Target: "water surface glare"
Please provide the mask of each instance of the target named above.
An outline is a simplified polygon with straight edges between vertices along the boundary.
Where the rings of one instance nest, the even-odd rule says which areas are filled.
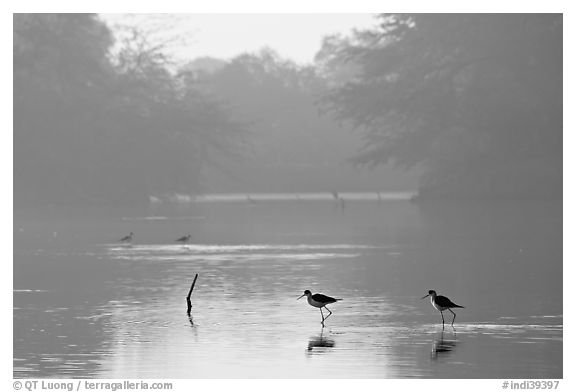
[[[306,204],[276,201],[250,206],[227,203],[205,203],[157,211],[68,211],[42,215],[14,212],[14,377],[93,378],[562,378],[563,325],[562,306],[562,206],[543,204],[470,205],[425,209],[405,201],[350,201],[343,210],[329,202]],[[431,288],[461,304],[453,329],[448,323],[443,330],[439,313],[422,297]],[[334,312],[322,329],[320,311],[308,305],[305,299],[296,300],[305,289],[344,299],[328,307]],[[200,274],[191,298],[193,307],[189,317],[186,313],[186,296],[195,274]],[[135,234],[134,244],[120,244],[115,241],[132,230]],[[175,244],[176,238],[191,232],[191,244]],[[181,219],[200,215],[204,219]],[[157,216],[163,219],[142,219]]]

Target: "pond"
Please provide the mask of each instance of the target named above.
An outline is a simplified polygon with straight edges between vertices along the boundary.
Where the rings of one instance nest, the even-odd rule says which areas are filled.
[[[13,374],[15,378],[547,378],[562,378],[563,324],[562,273],[562,203],[448,203],[420,206],[401,199],[355,200],[345,201],[290,198],[260,199],[194,203],[174,205],[152,204],[147,208],[52,209],[40,212],[14,211],[14,345]],[[320,311],[299,298],[305,289],[344,299],[328,307],[333,313],[322,328]],[[452,315],[446,310],[444,329],[440,313],[423,297],[432,289],[461,305],[452,328]],[[199,277],[191,297],[193,307],[189,316],[186,312],[186,296],[196,273]],[[118,243],[118,239],[132,231],[135,237],[131,244]],[[191,243],[179,244],[174,240],[190,232]]]

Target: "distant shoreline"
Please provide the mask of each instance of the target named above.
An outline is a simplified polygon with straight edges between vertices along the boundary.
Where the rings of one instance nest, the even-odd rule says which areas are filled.
[[[218,202],[251,202],[249,203],[268,201],[333,201],[337,200],[352,201],[367,201],[412,200],[418,193],[414,191],[400,191],[398,192],[311,192],[287,193],[273,193],[267,192],[257,193],[215,193],[196,195],[177,194],[177,195],[161,197],[150,196],[150,203],[195,203]]]

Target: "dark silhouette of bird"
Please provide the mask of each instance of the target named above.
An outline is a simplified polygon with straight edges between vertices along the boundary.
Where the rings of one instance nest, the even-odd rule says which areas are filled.
[[[314,307],[319,308],[322,316],[322,320],[321,323],[324,327],[324,321],[333,313],[326,306],[326,305],[334,303],[341,300],[340,298],[338,299],[327,296],[319,293],[313,295],[309,290],[305,290],[303,295],[298,298],[299,299],[307,295],[307,300],[310,305]],[[324,317],[322,310],[323,307],[329,312],[328,316]]]
[[[443,310],[449,310],[453,315],[453,319],[451,324],[453,326],[456,315],[450,308],[465,308],[461,306],[454,303],[448,298],[444,296],[439,295],[433,290],[429,290],[428,294],[421,299],[431,296],[431,303],[436,309],[440,311],[442,318],[442,324],[444,328],[444,323]]]
[[[190,242],[191,238],[191,234],[187,234],[189,235],[186,235],[177,239],[176,242],[182,243],[186,243]]]
[[[134,233],[132,232],[130,232],[129,235],[126,236],[120,239],[120,242],[127,243],[131,243],[134,237]]]

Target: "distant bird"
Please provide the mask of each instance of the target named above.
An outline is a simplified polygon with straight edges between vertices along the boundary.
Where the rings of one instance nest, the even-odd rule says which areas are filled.
[[[429,296],[431,297],[431,303],[436,309],[440,311],[442,318],[442,324],[444,328],[444,322],[443,311],[447,309],[453,314],[453,319],[451,325],[453,325],[456,315],[450,308],[465,308],[461,306],[454,303],[448,298],[444,296],[437,295],[436,291],[432,290],[429,290],[428,294],[420,299],[423,299]]]
[[[321,294],[312,294],[309,290],[305,290],[303,295],[298,298],[299,299],[307,295],[307,300],[310,305],[314,307],[319,308],[322,316],[322,320],[321,323],[324,327],[324,321],[333,313],[325,306],[339,301],[343,299],[337,299]],[[327,309],[329,313],[329,316],[324,317],[322,310],[323,307]]]
[[[248,200],[249,205],[253,206],[256,205],[256,201],[253,199],[252,199],[250,195],[247,195],[246,198],[247,202]]]
[[[345,201],[343,197],[340,197],[339,193],[335,191],[332,191],[332,195],[339,208],[343,211],[345,208]]]
[[[183,244],[186,243],[190,242],[191,238],[191,234],[189,234],[177,239],[176,242],[183,243]]]
[[[130,234],[120,239],[120,242],[127,243],[131,243],[133,239],[134,235],[133,231],[132,233],[131,231]]]

